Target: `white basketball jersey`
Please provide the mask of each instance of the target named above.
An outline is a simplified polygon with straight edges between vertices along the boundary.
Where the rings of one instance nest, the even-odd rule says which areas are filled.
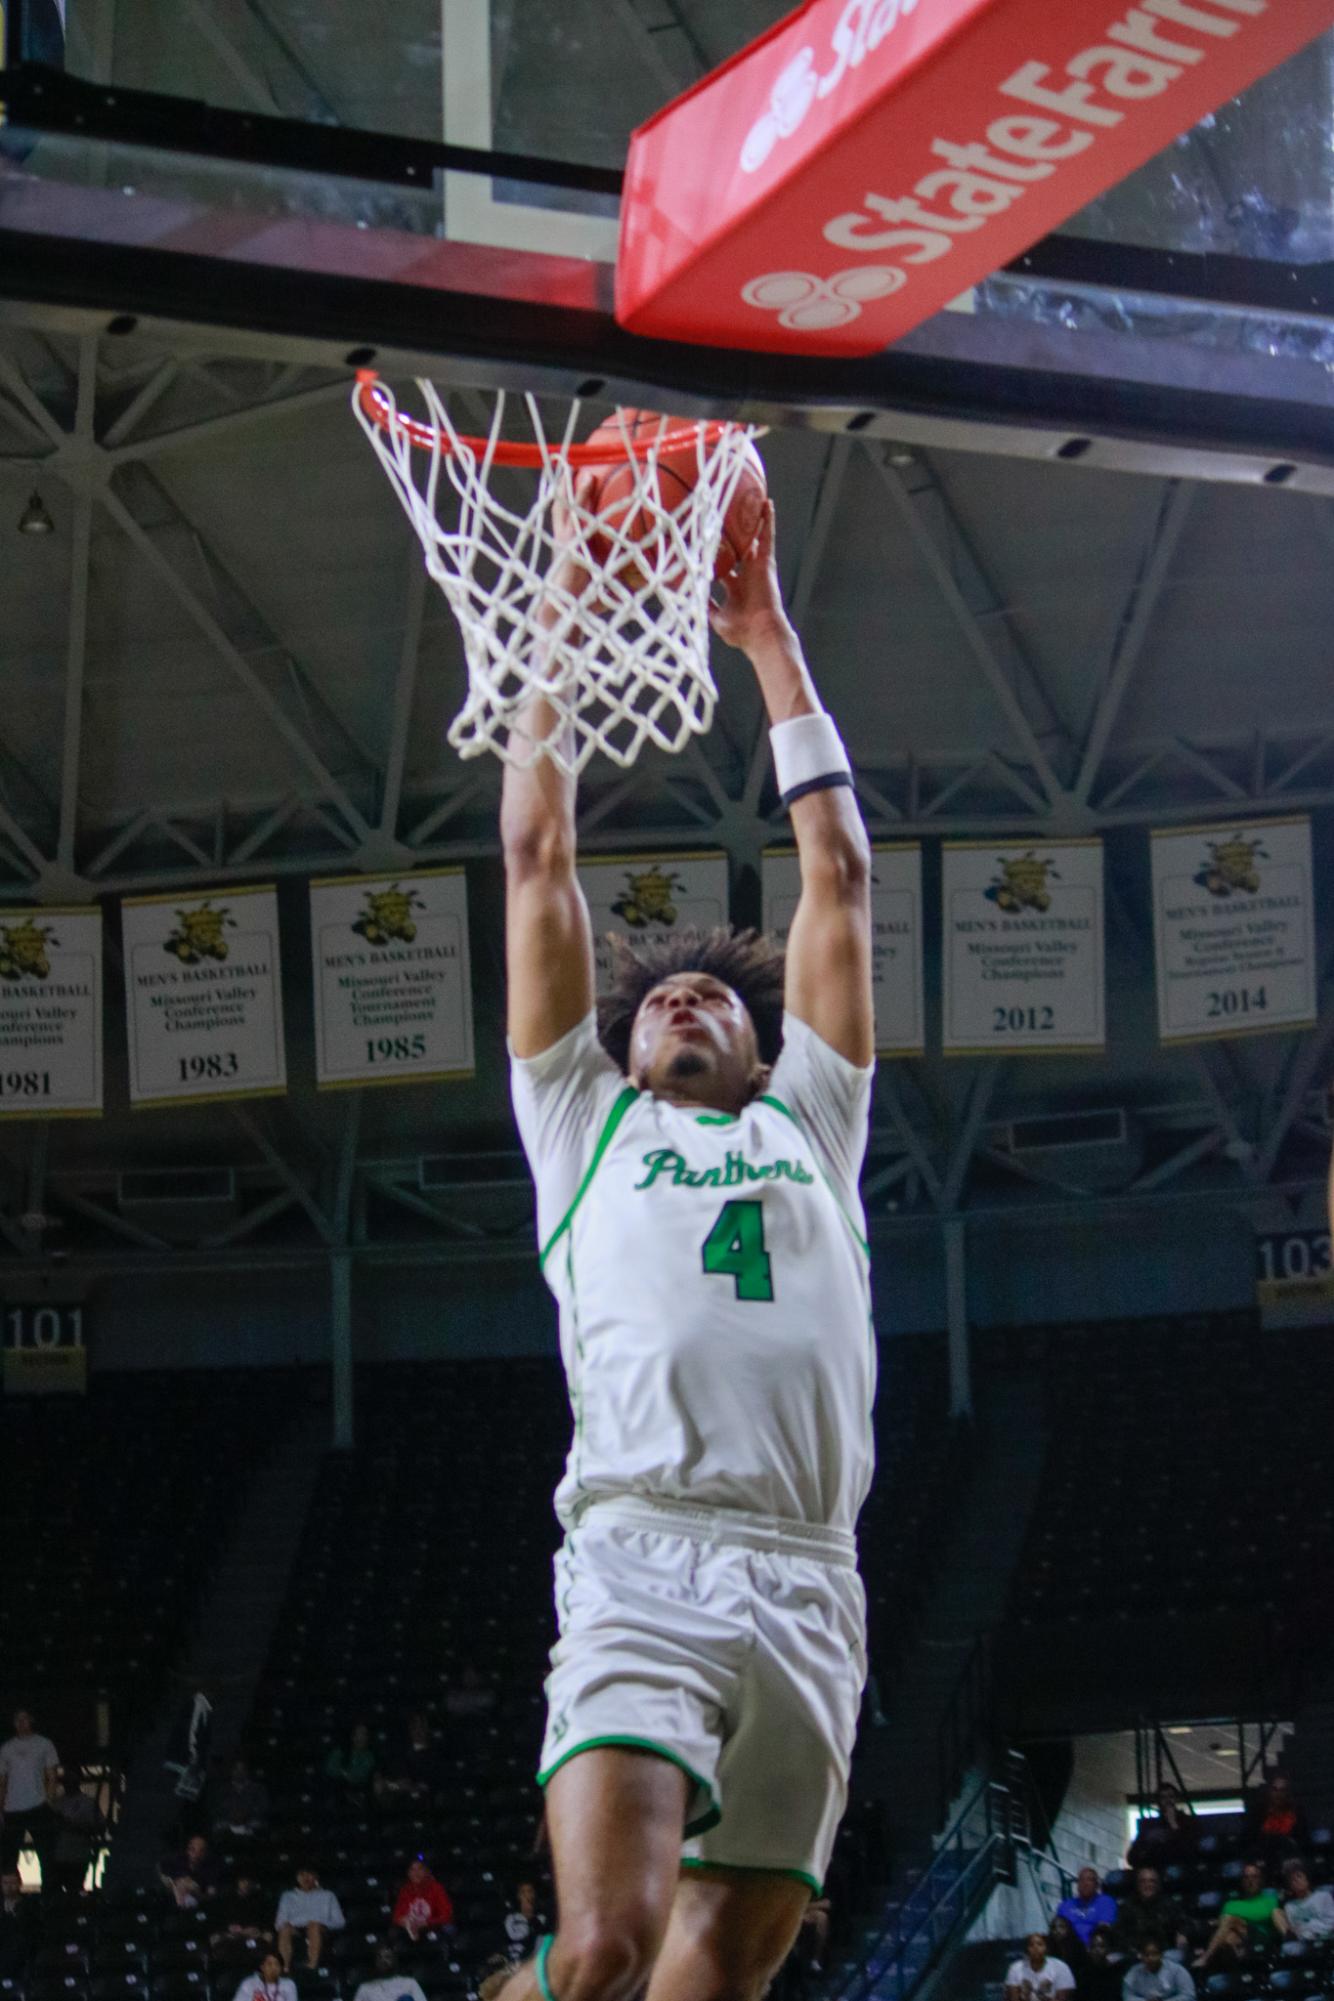
[[[629,1086],[599,1045],[591,1016],[551,1049],[512,1066],[518,1124],[536,1181],[543,1272],[559,1304],[562,1350],[574,1414],[574,1437],[556,1511],[570,1528],[591,1500],[631,1494],[851,1530],[870,1481],[875,1358],[864,1221],[857,1192],[873,1073],[852,1066],[791,1015],[769,1090],[736,1117],[679,1107]]]

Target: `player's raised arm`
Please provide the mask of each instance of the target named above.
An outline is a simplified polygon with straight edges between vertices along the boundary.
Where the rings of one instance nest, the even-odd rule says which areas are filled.
[[[545,755],[525,770],[506,765],[502,787],[501,835],[506,877],[506,952],[509,1038],[517,1057],[538,1055],[575,1027],[593,1006],[594,976],[592,940],[587,906],[575,871],[575,783]],[[553,710],[538,696],[524,713],[525,732],[539,740],[557,725]]]
[[[755,669],[770,720],[780,789],[788,801],[800,859],[801,894],[786,948],[785,1006],[847,1060],[864,1067],[875,1055],[871,979],[870,852],[843,749],[831,719],[824,713],[797,636],[783,606],[774,557],[774,510],[769,502],[751,552],[723,584],[724,600],[713,612],[714,629],[725,642],[745,652]]]

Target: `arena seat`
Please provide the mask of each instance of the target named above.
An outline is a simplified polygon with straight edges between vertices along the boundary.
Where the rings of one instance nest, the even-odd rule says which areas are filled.
[[[201,1969],[155,1973],[149,1986],[154,2001],[201,2001],[208,1988],[207,1972]]]
[[[1325,1446],[1334,1416],[1334,1352],[1327,1329],[1259,1332],[1248,1313],[1100,1323],[1046,1331],[1050,1443],[1043,1481],[1011,1591],[1010,1620],[1019,1629],[1087,1627],[1093,1618],[1181,1618],[1246,1612],[1281,1617],[1296,1608],[1334,1561],[1334,1483]]]
[[[5,1457],[10,1491],[25,1496],[25,1529],[0,1545],[0,1696],[40,1703],[39,1723],[55,1740],[67,1765],[97,1749],[96,1708],[100,1697],[109,1715],[113,1757],[123,1760],[135,1736],[156,1712],[168,1668],[209,1580],[229,1520],[229,1504],[269,1446],[270,1432],[258,1414],[293,1393],[294,1371],[163,1371],[93,1374],[85,1398],[5,1399]]]

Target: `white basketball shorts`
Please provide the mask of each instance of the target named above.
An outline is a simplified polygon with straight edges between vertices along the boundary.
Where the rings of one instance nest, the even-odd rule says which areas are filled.
[[[544,1785],[572,1758],[589,1748],[620,1746],[654,1752],[680,1767],[691,1781],[682,1865],[769,1871],[798,1877],[819,1894],[846,1799],[849,1768],[865,1672],[865,1601],[851,1537],[843,1532],[657,1501],[613,1499],[590,1506],[555,1558],[558,1637],[547,1682],[548,1716],[539,1781]]]

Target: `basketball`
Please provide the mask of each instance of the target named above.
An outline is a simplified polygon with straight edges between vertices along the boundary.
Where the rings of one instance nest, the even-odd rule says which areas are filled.
[[[580,505],[617,528],[629,540],[646,541],[654,535],[658,525],[651,508],[635,505],[639,489],[635,469],[621,458],[607,465],[586,466],[576,477],[575,493]],[[724,577],[736,567],[754,540],[768,492],[765,471],[758,449],[750,442],[725,518],[714,567],[714,576]],[[667,512],[676,513],[698,482],[699,462],[694,440],[678,449],[661,453],[657,461],[658,501]],[[586,442],[623,449],[627,437],[637,441],[654,436],[665,421],[662,413],[627,408],[598,427]],[[590,537],[592,553],[601,565],[611,560],[611,546],[606,537]],[[667,418],[669,424],[688,421]]]

